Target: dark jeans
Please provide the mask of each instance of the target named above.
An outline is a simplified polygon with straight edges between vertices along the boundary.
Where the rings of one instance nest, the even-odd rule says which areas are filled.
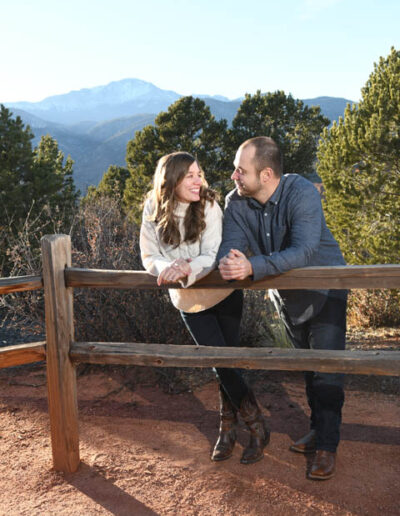
[[[181,311],[181,315],[184,322],[194,340],[197,345],[205,346],[232,347],[239,345],[239,333],[243,304],[243,292],[236,289],[233,293],[213,307],[197,313],[189,313]],[[231,368],[215,368],[214,370],[221,385],[233,404],[239,409],[242,399],[247,394],[248,388],[239,369]]]
[[[311,420],[310,425],[316,432],[316,448],[329,451],[335,452],[340,440],[341,411],[344,401],[344,392],[343,387],[344,375],[335,373],[305,372],[306,392],[309,406],[311,410]],[[331,350],[345,350],[347,290],[331,290],[320,312],[309,320],[299,325],[293,326],[283,308],[281,315],[288,334],[295,348]]]

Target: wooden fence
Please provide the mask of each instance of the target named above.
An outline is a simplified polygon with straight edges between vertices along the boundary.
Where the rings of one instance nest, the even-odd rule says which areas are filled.
[[[46,341],[0,348],[0,367],[8,367],[46,359],[48,399],[54,469],[72,473],[80,466],[76,377],[75,366],[79,363],[115,364],[172,367],[238,367],[248,369],[286,370],[312,370],[360,374],[391,375],[400,375],[400,351],[331,351],[269,348],[226,348],[138,343],[74,342],[73,287],[158,289],[155,278],[144,272],[85,269],[71,268],[71,239],[65,235],[51,235],[42,238],[43,277],[33,276],[0,279],[0,294],[44,288],[46,325]],[[229,283],[229,287],[252,289],[266,289],[271,288],[294,289],[320,288],[327,289],[358,288],[400,288],[400,265],[313,267],[294,270],[256,282],[248,280]],[[190,288],[226,288],[227,284],[216,270]]]

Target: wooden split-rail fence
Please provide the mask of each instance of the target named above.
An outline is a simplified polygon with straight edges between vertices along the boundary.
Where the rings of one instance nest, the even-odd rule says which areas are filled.
[[[77,363],[115,364],[172,367],[236,367],[252,369],[336,372],[359,374],[390,375],[400,376],[400,351],[333,351],[267,348],[220,348],[214,347],[134,343],[74,342],[73,287],[86,288],[148,289],[163,288],[157,286],[155,278],[142,271],[124,271],[75,268],[71,266],[71,239],[65,235],[51,235],[42,238],[42,276],[26,276],[0,279],[0,294],[44,288],[46,328],[46,341],[5,347],[0,349],[0,367],[8,367],[46,360],[48,401],[54,469],[65,472],[75,472],[80,464],[79,449],[76,368]],[[316,289],[400,288],[400,264],[392,265],[313,267],[294,270],[255,282],[246,280],[229,283],[229,287],[248,289]],[[190,288],[226,288],[227,284],[215,271]]]

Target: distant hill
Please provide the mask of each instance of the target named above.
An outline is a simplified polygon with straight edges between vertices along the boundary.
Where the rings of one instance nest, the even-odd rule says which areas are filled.
[[[98,183],[110,164],[125,166],[126,145],[134,136],[135,132],[152,123],[159,112],[167,109],[169,105],[183,96],[170,90],[163,90],[148,82],[136,79],[124,79],[110,84],[49,97],[39,102],[4,103],[15,115],[19,115],[25,124],[29,124],[35,136],[34,145],[36,145],[42,135],[49,134],[57,140],[60,148],[66,156],[70,155],[74,161],[74,180],[80,190],[84,193],[89,185]],[[225,119],[231,123],[243,99],[230,100],[218,95],[195,95],[205,101],[217,119]],[[323,114],[333,121],[343,115],[345,107],[351,100],[331,97],[318,97],[302,101],[307,105],[319,105]]]
[[[323,96],[311,99],[301,99],[307,106],[320,106],[322,112],[331,122],[339,119],[339,116],[343,116],[346,107],[348,103],[353,104],[356,102],[347,99],[341,98]]]
[[[144,126],[154,123],[155,114],[143,114],[130,117],[100,122],[92,122],[80,123],[68,126],[50,122],[19,109],[9,108],[14,116],[20,116],[26,125],[29,125],[34,136],[33,146],[37,145],[43,135],[49,134],[57,140],[60,149],[66,156],[70,155],[74,162],[74,180],[78,188],[84,193],[89,185],[98,183],[110,164],[125,166],[126,146],[129,140],[133,138],[137,130],[141,130]]]

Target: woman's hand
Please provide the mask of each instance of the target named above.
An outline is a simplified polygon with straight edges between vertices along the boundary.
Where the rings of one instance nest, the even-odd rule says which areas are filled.
[[[159,275],[157,279],[157,283],[159,286],[163,284],[174,283],[188,276],[192,271],[189,263],[192,259],[186,259],[178,258],[172,262],[170,266],[166,267]]]

